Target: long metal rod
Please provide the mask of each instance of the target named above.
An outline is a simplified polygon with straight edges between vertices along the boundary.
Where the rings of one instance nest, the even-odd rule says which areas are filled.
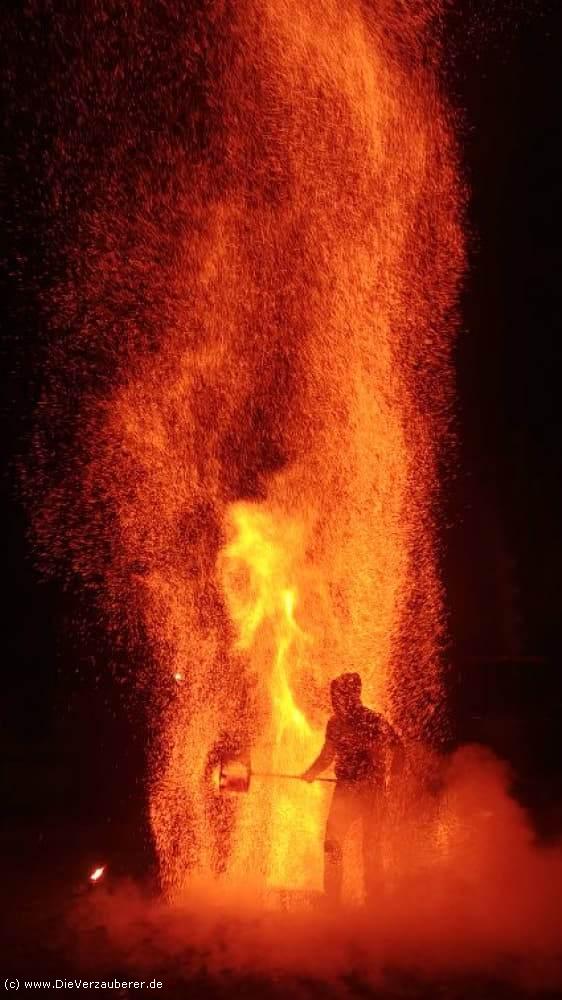
[[[277,778],[296,780],[303,780],[300,775],[270,772],[256,772],[252,771],[250,776],[254,777]],[[337,779],[333,777],[319,777],[312,780],[329,783],[335,783]]]

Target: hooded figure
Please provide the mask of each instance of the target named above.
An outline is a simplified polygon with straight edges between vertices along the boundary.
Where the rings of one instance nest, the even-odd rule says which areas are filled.
[[[362,838],[364,877],[367,901],[372,900],[376,892],[380,837],[387,770],[389,765],[394,772],[402,764],[404,755],[401,741],[392,726],[379,714],[365,706],[361,700],[361,679],[359,673],[344,673],[331,682],[331,696],[333,713],[327,725],[324,745],[318,757],[302,776],[305,781],[313,781],[320,773],[333,764],[337,780],[327,821],[325,839],[324,891],[328,902],[337,903],[341,898],[343,871],[343,846],[350,827],[359,819],[362,825]]]

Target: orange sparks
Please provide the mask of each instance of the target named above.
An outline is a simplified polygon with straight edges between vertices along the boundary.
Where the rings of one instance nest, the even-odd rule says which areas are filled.
[[[103,197],[84,196],[84,220],[75,231],[91,233],[76,315],[86,317],[76,348],[77,365],[94,336],[115,373],[92,391],[84,407],[73,479],[55,483],[37,528],[40,544],[58,553],[66,543],[73,568],[101,591],[100,602],[120,636],[124,627],[146,647],[144,689],[153,692],[150,817],[164,885],[168,894],[179,894],[193,875],[254,880],[259,887],[315,890],[321,882],[323,824],[331,786],[253,781],[247,796],[216,795],[221,759],[239,759],[256,771],[298,772],[310,763],[323,740],[330,680],[345,669],[360,671],[366,703],[385,712],[402,733],[418,743],[442,725],[440,658],[444,632],[437,535],[438,470],[447,430],[452,386],[450,359],[457,288],[463,265],[461,198],[450,113],[438,83],[435,2],[365,4],[338,0],[244,0],[215,10],[202,42],[195,21],[175,40],[179,67],[207,63],[189,141],[153,137],[150,155],[131,170],[130,147],[107,161]],[[166,698],[171,676],[182,688],[181,697]],[[106,198],[103,220],[95,213]]]

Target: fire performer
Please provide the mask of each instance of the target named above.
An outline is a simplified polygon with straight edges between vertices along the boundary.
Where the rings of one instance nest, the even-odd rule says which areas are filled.
[[[336,784],[326,825],[325,840],[324,889],[327,902],[337,904],[341,899],[343,872],[343,846],[351,825],[359,819],[362,825],[362,844],[365,890],[367,902],[373,900],[377,891],[377,874],[380,861],[378,848],[385,804],[387,763],[389,757],[391,773],[396,774],[402,767],[404,760],[403,744],[392,726],[379,714],[365,706],[361,700],[361,679],[359,673],[344,673],[331,682],[331,699],[334,713],[327,723],[325,741],[318,757],[301,777],[309,783],[334,762],[335,766]]]

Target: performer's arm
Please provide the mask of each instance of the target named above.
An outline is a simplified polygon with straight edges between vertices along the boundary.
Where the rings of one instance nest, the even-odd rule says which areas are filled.
[[[330,735],[330,730],[328,724],[324,744],[318,756],[310,766],[301,776],[302,779],[309,782],[314,781],[316,777],[329,767],[333,762],[335,755],[335,746]]]

